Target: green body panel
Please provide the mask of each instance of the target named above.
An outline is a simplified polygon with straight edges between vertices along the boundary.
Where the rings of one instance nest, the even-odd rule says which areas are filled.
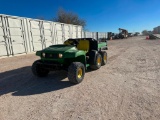
[[[86,68],[90,66],[90,64],[86,64]]]
[[[41,51],[37,51],[36,54],[38,56],[40,56],[42,61],[52,61],[57,62],[61,64],[70,64],[70,62],[78,61],[79,62],[85,63],[85,57],[86,53],[85,51],[79,50],[74,46],[70,45],[54,45],[49,47],[45,49],[44,49]],[[62,54],[62,58],[48,58],[42,57],[42,55],[43,53],[48,54]],[[69,59],[71,60],[68,60]]]
[[[50,61],[54,63],[58,63],[64,65],[64,66],[68,66],[73,62],[79,62],[83,63],[86,67],[86,68],[90,65],[86,63],[86,55],[87,51],[79,50],[73,45],[68,45],[60,44],[58,45],[53,45],[49,47],[47,47],[47,48],[40,51],[37,51],[36,54],[38,56],[40,56],[42,61]],[[102,42],[97,44],[98,49],[101,48],[105,47],[106,46],[106,42]],[[43,53],[48,54],[58,55],[56,56],[58,57],[43,57],[42,55]],[[62,57],[61,58],[57,56],[60,54],[62,54]]]
[[[41,56],[41,51],[37,51],[36,54],[37,56]]]
[[[102,43],[98,43],[98,48],[101,48],[106,46],[106,42],[100,42]]]

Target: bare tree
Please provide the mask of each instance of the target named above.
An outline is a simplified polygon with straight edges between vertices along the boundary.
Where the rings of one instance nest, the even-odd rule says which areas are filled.
[[[65,11],[64,9],[60,8],[57,13],[57,17],[54,18],[53,21],[58,22],[65,23],[69,24],[80,25],[84,27],[86,26],[86,21],[80,18],[79,17],[76,13],[70,12]]]

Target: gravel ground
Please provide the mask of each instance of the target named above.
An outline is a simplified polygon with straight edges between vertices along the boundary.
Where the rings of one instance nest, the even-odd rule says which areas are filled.
[[[128,39],[108,41],[109,46],[108,55],[108,61],[107,65],[103,66],[99,70],[86,72],[84,81],[80,84],[76,85],[71,85],[67,78],[67,73],[63,71],[54,72],[50,73],[48,77],[44,78],[38,78],[32,75],[31,70],[31,65],[38,57],[32,54],[15,57],[0,59],[0,120],[160,120],[160,40],[145,40],[145,37],[134,37]]]

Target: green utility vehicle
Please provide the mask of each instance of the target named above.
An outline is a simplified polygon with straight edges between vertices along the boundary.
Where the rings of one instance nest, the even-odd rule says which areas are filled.
[[[39,55],[41,59],[34,62],[32,66],[32,70],[33,74],[39,77],[43,77],[47,76],[50,71],[59,70],[64,70],[68,71],[68,77],[69,81],[75,84],[81,83],[84,78],[85,73],[85,69],[86,71],[88,67],[95,70],[100,68],[102,66],[100,65],[105,65],[107,62],[107,54],[105,50],[107,50],[107,42],[100,42],[94,39],[90,38],[78,38],[76,39],[69,39],[64,42],[64,44],[54,45],[50,46],[47,48],[40,51],[37,51],[36,54],[38,57]]]

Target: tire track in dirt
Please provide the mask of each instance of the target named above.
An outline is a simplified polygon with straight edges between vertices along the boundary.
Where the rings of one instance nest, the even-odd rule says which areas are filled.
[[[112,56],[108,58],[108,61],[112,62],[113,61],[122,54],[124,54],[127,50],[128,48],[123,49],[125,48],[121,49],[123,50],[118,51],[118,53],[117,54]]]

